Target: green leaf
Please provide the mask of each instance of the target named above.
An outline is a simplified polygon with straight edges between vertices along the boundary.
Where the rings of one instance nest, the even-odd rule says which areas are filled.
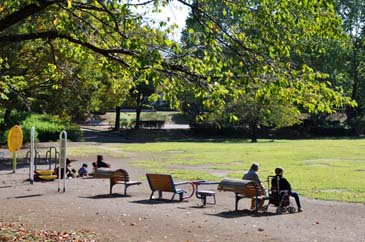
[[[73,6],[72,5],[73,0],[67,0],[67,6],[69,9]]]

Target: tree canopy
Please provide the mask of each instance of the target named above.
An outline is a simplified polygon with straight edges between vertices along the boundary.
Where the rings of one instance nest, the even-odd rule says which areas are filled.
[[[347,104],[354,104],[342,92],[329,84],[327,74],[315,71],[310,65],[295,60],[294,56],[300,56],[305,51],[303,42],[312,38],[325,39],[342,39],[341,24],[330,1],[266,0],[247,0],[231,1],[209,0],[174,0],[191,9],[191,16],[195,22],[194,27],[188,25],[185,31],[183,48],[177,43],[168,38],[168,34],[174,26],[162,29],[151,24],[144,13],[136,10],[141,6],[150,5],[150,11],[158,11],[163,6],[169,4],[169,0],[134,1],[112,0],[14,0],[0,2],[0,43],[2,48],[8,48],[19,44],[27,57],[18,56],[28,63],[27,69],[34,65],[34,47],[38,46],[44,54],[41,59],[45,62],[43,68],[33,67],[46,76],[52,90],[68,90],[75,87],[78,91],[69,96],[85,99],[81,94],[88,93],[89,100],[96,105],[107,100],[110,105],[120,103],[126,93],[134,86],[134,74],[142,71],[148,75],[154,72],[152,82],[164,93],[164,97],[174,102],[179,93],[189,88],[200,99],[209,111],[219,110],[229,100],[233,100],[254,90],[257,98],[273,96],[278,103],[291,103],[310,112],[332,112],[337,107]],[[16,89],[18,94],[29,83],[20,70],[14,73],[4,71],[5,69],[14,70],[10,56],[1,56],[0,78],[4,81],[0,92],[3,101],[8,98]],[[167,23],[161,22],[158,26],[165,27]],[[312,49],[318,48],[313,44]]]

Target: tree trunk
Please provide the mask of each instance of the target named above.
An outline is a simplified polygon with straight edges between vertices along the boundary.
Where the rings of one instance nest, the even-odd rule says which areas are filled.
[[[11,109],[8,109],[8,107],[5,111],[3,121],[4,121],[4,125],[5,129],[7,129],[11,127],[13,125],[9,123],[11,122],[10,121]]]
[[[115,110],[116,114],[115,123],[115,130],[119,130],[120,128],[120,114],[121,108],[120,106],[116,106]]]
[[[256,143],[257,141],[257,124],[255,123],[251,124],[250,123],[251,135],[251,141],[252,143]]]
[[[137,95],[136,100],[136,118],[135,129],[139,129],[140,127],[140,116],[142,108],[142,95]]]
[[[358,68],[358,58],[357,54],[358,46],[359,45],[357,39],[354,44],[353,54],[351,62],[352,70],[352,76],[353,80],[352,87],[351,99],[357,101],[358,101],[358,87],[360,80],[358,73],[357,66]],[[347,124],[351,127],[356,131],[357,129],[357,121],[358,112],[357,107],[346,106]]]

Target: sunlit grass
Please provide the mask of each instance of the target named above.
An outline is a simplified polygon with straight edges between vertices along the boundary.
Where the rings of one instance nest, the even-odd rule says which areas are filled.
[[[97,157],[95,156],[98,154],[104,155],[106,157],[108,156],[113,157],[117,157],[121,158],[129,155],[122,150],[123,149],[113,147],[109,145],[104,145],[101,147],[94,146],[80,145],[81,146],[73,147],[69,147],[68,150],[68,154],[71,156],[85,156],[89,155]]]
[[[272,175],[275,167],[282,167],[285,171],[285,175],[291,183],[293,188],[305,197],[329,200],[335,200],[359,202],[365,202],[365,182],[364,178],[365,170],[365,139],[323,139],[321,140],[279,140],[274,142],[264,141],[255,144],[244,141],[208,142],[161,142],[137,144],[109,144],[108,148],[99,149],[94,147],[90,150],[82,148],[73,150],[78,153],[86,152],[95,154],[96,152],[113,156],[133,157],[133,161],[129,161],[130,165],[142,168],[149,172],[168,173],[179,179],[187,180],[200,179],[219,181],[225,177],[241,179],[243,174],[253,162],[260,163],[259,175],[263,181],[268,175]]]

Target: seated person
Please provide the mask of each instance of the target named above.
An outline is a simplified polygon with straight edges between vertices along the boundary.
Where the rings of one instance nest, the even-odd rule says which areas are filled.
[[[281,168],[276,168],[275,171],[276,177],[274,177],[271,181],[272,188],[273,187],[277,187],[278,181],[279,178],[279,189],[277,190],[287,190],[289,195],[295,198],[296,203],[298,208],[298,212],[302,212],[303,210],[301,207],[301,205],[298,193],[292,190],[291,187],[290,183],[288,182],[286,178],[283,177],[284,170]]]
[[[66,177],[69,178],[75,178],[76,176],[76,170],[74,169],[70,169],[71,165],[69,164],[71,164],[71,160],[67,158],[66,159]],[[59,167],[56,167],[54,171],[54,172],[58,179],[59,173]],[[61,168],[61,179],[63,179],[64,173],[64,168]]]
[[[264,187],[262,182],[259,177],[258,173],[257,173],[259,169],[259,165],[257,163],[253,163],[250,168],[244,175],[242,179],[245,180],[251,180],[256,181],[259,186],[260,186],[262,191],[263,191],[260,195],[264,195],[266,194],[265,187]],[[256,207],[256,198],[252,198],[251,203],[251,209],[255,209]],[[263,209],[264,201],[264,199],[259,199],[259,204],[258,209],[261,210]]]
[[[83,164],[82,166],[78,171],[78,175],[81,177],[88,176],[88,168],[87,170],[88,165],[87,164]]]
[[[105,162],[102,155],[97,155],[96,168],[110,168],[111,166],[110,164]]]

